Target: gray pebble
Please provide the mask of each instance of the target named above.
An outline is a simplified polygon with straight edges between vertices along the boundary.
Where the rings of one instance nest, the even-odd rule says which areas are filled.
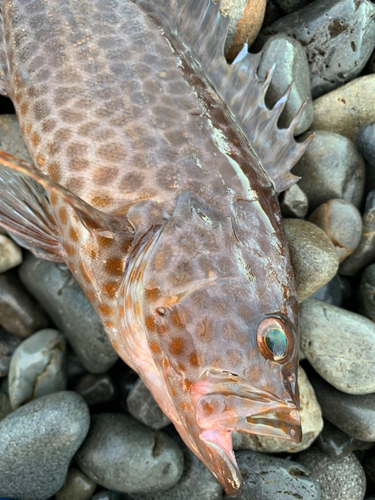
[[[47,261],[38,259],[31,255],[27,256],[19,271],[20,278],[28,289],[44,306],[58,328],[64,333],[86,370],[93,373],[104,373],[117,361],[118,357],[110,343],[99,319],[88,300],[68,269],[64,266]]]
[[[375,323],[375,264],[372,264],[366,268],[362,274],[361,277],[358,293],[358,309],[359,313],[369,318]]]
[[[162,491],[168,489],[178,482],[183,472],[183,455],[181,449],[175,441],[161,431],[154,432],[127,415],[119,413],[107,413],[93,416],[89,434],[76,456],[77,463],[84,472],[94,481],[104,487],[125,493],[142,493]]]
[[[320,486],[322,495],[320,500],[363,500],[365,495],[366,487],[366,480],[364,471],[360,463],[354,454],[350,453],[336,457],[331,457],[327,455],[317,447],[313,447],[303,452],[297,460],[308,469],[313,474]]]
[[[89,406],[93,406],[99,404],[108,403],[115,400],[117,395],[117,392],[112,379],[108,374],[84,374],[77,383],[74,388],[75,391],[83,397]]]
[[[283,217],[288,218],[303,218],[307,215],[308,209],[308,200],[306,195],[301,189],[298,184],[294,184],[294,185],[287,189],[281,194],[280,199],[280,206]]]
[[[332,0],[328,2],[324,0],[317,0],[303,9],[283,17],[269,26],[261,32],[260,43],[275,34],[287,34],[299,41],[306,51],[310,69],[311,89],[314,99],[334,89],[355,78],[361,72],[371,55],[375,42],[375,29],[374,22],[375,6],[369,0]]]
[[[316,443],[324,452],[332,457],[336,457],[350,452],[367,450],[373,447],[374,443],[365,442],[354,438],[348,435],[326,420],[325,419],[323,430],[317,438]]]
[[[91,500],[96,488],[96,484],[81,471],[76,468],[71,468],[68,472],[66,479],[63,486],[56,494],[56,500]]]
[[[262,55],[258,70],[258,74],[260,78],[265,78],[268,70],[275,64],[275,68],[270,85],[265,98],[266,105],[271,109],[284,94],[290,84],[292,84],[291,90],[285,107],[279,118],[278,125],[282,128],[288,128],[291,122],[298,112],[303,102],[307,100],[305,107],[299,122],[294,132],[294,135],[299,135],[308,130],[313,121],[313,104],[311,95],[308,63],[305,52],[301,45],[294,39],[284,35],[277,35],[269,39],[262,49]]]
[[[108,490],[102,490],[94,495],[91,500],[120,500],[123,498],[121,494],[120,493]]]
[[[375,169],[375,121],[362,127],[358,132],[356,141],[358,149],[367,162],[371,165],[372,169]]]
[[[284,13],[290,13],[302,8],[313,2],[315,0],[276,0],[279,6],[280,6]]]
[[[0,422],[0,496],[15,498],[19,500],[40,500],[48,498],[61,488],[65,480],[70,461],[83,441],[89,429],[90,419],[88,407],[82,398],[73,392],[65,391],[41,397],[25,405],[12,413]]]
[[[21,339],[9,333],[0,327],[0,377],[4,377],[8,374],[12,355],[17,347],[21,343]]]
[[[141,379],[137,379],[127,398],[127,405],[129,413],[134,416],[137,420],[154,429],[160,429],[170,424],[171,422],[167,416],[165,415],[156,402],[148,389]]]
[[[9,373],[9,394],[12,407],[15,409],[27,402],[50,393],[62,391],[66,388],[66,344],[64,336],[58,330],[48,329],[44,329],[34,334],[25,340],[16,348],[11,361]]]
[[[316,131],[314,139],[301,159],[293,169],[293,174],[300,176],[299,186],[307,196],[310,209],[314,210],[320,205],[334,198],[341,198],[359,208],[363,197],[365,177],[365,165],[363,159],[352,142],[347,138],[335,133],[324,131]],[[301,138],[306,138],[308,134],[304,134]]]
[[[375,324],[370,320],[356,313],[314,299],[310,299],[303,302],[300,306],[300,339],[301,349],[312,366],[324,379],[339,390],[349,394],[368,394],[375,391]]]
[[[279,458],[276,458],[247,450],[236,453],[237,462],[245,483],[245,492],[235,498],[239,500],[268,500],[272,499],[283,500],[320,500],[320,488],[312,475],[306,468],[295,462]],[[225,499],[232,498],[226,495]]]

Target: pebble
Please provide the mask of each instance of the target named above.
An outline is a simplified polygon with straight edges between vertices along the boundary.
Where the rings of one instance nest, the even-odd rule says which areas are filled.
[[[340,266],[340,274],[347,276],[353,276],[362,270],[362,269],[375,261],[375,190],[371,190],[367,195],[365,208],[362,219],[362,234],[359,243],[354,251]]]
[[[280,6],[284,13],[290,13],[295,11],[306,6],[315,0],[276,0],[277,4]]]
[[[309,362],[320,375],[333,386],[339,390],[349,394],[368,394],[375,391],[375,359],[374,355],[375,335],[375,325],[371,320],[353,312],[313,299],[309,299],[300,305],[299,311],[300,337],[301,348]]]
[[[362,274],[358,290],[358,312],[363,315],[369,318],[375,323],[375,264],[372,264],[366,268]]]
[[[85,369],[79,359],[77,355],[73,352],[68,352],[66,359],[66,369],[68,382],[68,386],[74,387],[79,380],[83,375],[87,373]]]
[[[333,91],[322,96],[314,101],[314,120],[312,126],[313,130],[320,130],[334,132],[342,135],[355,142],[358,131],[362,126],[375,121],[375,73],[355,79]]]
[[[322,229],[327,235],[332,242],[336,250],[340,263],[352,253],[358,245],[362,231],[362,220],[361,215],[357,208],[347,201],[340,199],[332,199],[327,202],[319,206],[310,216],[308,220]]]
[[[71,468],[68,472],[65,482],[63,486],[56,494],[56,500],[91,500],[96,488],[96,484],[81,471],[76,468]]]
[[[314,390],[307,377],[305,372],[302,367],[299,367],[298,374],[298,383],[300,395],[300,413],[302,429],[302,443],[295,443],[290,441],[258,435],[235,432],[233,434],[233,447],[235,450],[242,449],[250,449],[261,452],[277,453],[282,452],[294,453],[299,452],[309,447],[323,429],[323,419],[320,407],[315,395]]]
[[[12,406],[11,408],[10,400],[8,395],[2,392],[0,392],[0,421],[2,420],[13,411]]]
[[[98,404],[108,403],[114,401],[117,396],[117,391],[112,379],[109,374],[84,374],[75,385],[74,390],[83,397],[89,406],[94,406]]]
[[[268,0],[267,3],[265,15],[263,24],[263,28],[271,24],[278,19],[283,16],[283,12],[279,5],[278,6],[277,0]]]
[[[0,324],[9,332],[21,338],[25,338],[39,330],[48,326],[50,321],[46,314],[37,302],[24,288],[18,277],[13,272],[0,274]]]
[[[64,390],[66,387],[66,342],[64,337],[59,331],[51,329],[44,329],[34,334],[30,337],[22,342],[16,349],[11,360],[9,372],[9,394],[12,407],[16,409],[25,403],[44,395]]]
[[[7,235],[0,234],[0,273],[5,272],[21,264],[23,259],[21,250]]]
[[[60,490],[64,483],[70,461],[82,443],[88,431],[90,423],[90,417],[88,408],[84,400],[77,394],[67,391],[63,391],[38,398],[13,412],[0,422],[0,496],[14,498],[18,500],[39,500],[48,498]]]
[[[295,277],[296,288],[299,302],[301,302],[314,293],[333,278],[338,268],[338,258],[334,247],[328,237],[320,228],[309,222],[297,219],[285,219],[284,222],[285,231]]]
[[[320,500],[363,500],[365,496],[366,486],[366,479],[364,471],[359,461],[353,453],[349,453],[336,457],[331,457],[327,455],[317,447],[314,447],[304,452],[298,457],[298,461],[308,469],[313,474],[320,486],[322,495]]]
[[[364,158],[370,165],[375,170],[375,121],[365,125],[361,127],[357,135],[356,141],[357,147],[360,152]]]
[[[265,98],[265,102],[269,109],[272,109],[276,103],[285,93],[289,85],[292,85],[290,93],[285,107],[278,121],[279,128],[288,128],[291,122],[298,112],[303,102],[307,101],[303,112],[299,122],[294,132],[294,135],[299,135],[308,130],[313,121],[313,103],[311,95],[308,63],[305,52],[301,44],[292,38],[285,35],[276,35],[268,40],[262,48],[262,55],[258,69],[258,76],[263,79],[266,78],[267,71],[275,64],[275,67],[270,85]]]
[[[160,431],[154,432],[127,415],[119,413],[105,413],[92,416],[92,423],[88,437],[76,455],[76,459],[79,466],[93,481],[109,489],[125,493],[146,493],[166,490],[176,484],[182,475],[184,463],[182,451],[176,442],[166,434]]]
[[[5,329],[0,328],[0,377],[5,377],[8,373],[12,355],[17,347],[21,343],[21,339],[18,338],[4,330]]]
[[[102,490],[94,495],[91,500],[122,500],[122,496],[120,493],[108,490]]]
[[[326,420],[325,419],[323,430],[318,437],[316,443],[324,452],[332,457],[336,457],[350,452],[367,450],[373,447],[375,443],[370,443],[358,440],[348,435]]]
[[[336,389],[319,377],[314,378],[310,378],[323,413],[324,418],[329,421],[348,435],[362,441],[371,442],[375,442],[375,393],[364,395],[352,395],[346,394]]]
[[[343,303],[347,297],[350,293],[350,290],[344,278],[337,274],[330,281],[310,297],[342,308]]]
[[[66,266],[39,259],[31,255],[28,255],[19,271],[20,278],[26,287],[43,305],[59,330],[65,334],[70,344],[82,363],[86,370],[92,373],[105,373],[116,361],[118,357],[111,344],[97,315],[86,297]]]
[[[281,212],[284,218],[303,218],[307,215],[308,209],[308,200],[306,195],[297,184],[295,184],[287,189],[281,194],[279,199],[280,203]]]
[[[170,419],[165,415],[156,402],[148,389],[141,379],[138,379],[132,388],[127,398],[127,407],[130,414],[139,421],[152,428],[157,430],[163,428],[171,423]]]
[[[360,74],[370,57],[375,44],[375,29],[374,24],[375,6],[369,0],[332,0],[328,2],[324,0],[317,0],[303,9],[283,17],[263,30],[259,38],[260,43],[275,34],[287,34],[297,40],[305,48],[310,69],[311,91],[314,98],[319,97],[353,79]]]
[[[242,500],[268,500],[272,499],[283,500],[320,500],[320,487],[310,472],[303,466],[295,462],[288,460],[269,456],[247,450],[243,450],[236,453],[237,462],[245,483],[245,491],[235,499]],[[224,499],[232,498],[225,494]]]
[[[306,152],[292,170],[293,174],[300,176],[299,186],[304,192],[308,198],[310,210],[314,210],[320,205],[334,198],[341,198],[359,208],[363,198],[365,178],[365,165],[363,159],[352,142],[341,135],[331,132],[317,131],[313,140]],[[305,138],[310,134],[306,134],[301,137]]]
[[[32,163],[32,160],[22,136],[16,114],[0,114],[0,150],[5,151],[10,154],[22,159],[28,163]]]

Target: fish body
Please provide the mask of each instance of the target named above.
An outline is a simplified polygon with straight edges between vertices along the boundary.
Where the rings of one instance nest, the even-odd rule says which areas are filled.
[[[307,146],[294,144],[291,128],[281,133],[275,125],[287,97],[279,101],[273,114],[264,106],[263,99],[269,80],[262,82],[256,77],[256,62],[248,56],[231,69],[222,56],[227,24],[212,1],[169,1],[65,0],[11,0],[3,3],[3,93],[12,98],[35,168],[2,153],[0,159],[5,168],[0,176],[3,194],[0,200],[0,222],[15,238],[38,255],[66,263],[95,308],[116,351],[141,377],[191,450],[209,467],[229,494],[238,495],[243,485],[232,449],[230,436],[234,430],[297,440],[301,439],[296,372],[298,362],[297,299],[276,193],[294,182],[288,171]],[[45,188],[45,197],[35,182]]]

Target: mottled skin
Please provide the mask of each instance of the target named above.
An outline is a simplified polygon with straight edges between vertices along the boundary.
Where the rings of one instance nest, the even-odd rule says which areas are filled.
[[[63,248],[62,255],[95,308],[118,354],[138,371],[167,415],[172,419],[184,440],[212,471],[231,495],[241,490],[241,480],[231,449],[231,431],[236,430],[299,439],[298,392],[296,381],[297,351],[297,306],[292,273],[275,190],[217,93],[181,52],[179,41],[159,28],[137,4],[123,0],[11,0],[4,3],[4,20],[9,70],[9,88],[24,138],[37,168],[93,206],[105,212],[126,217],[134,229],[132,236],[102,228],[89,229],[80,222],[70,205],[55,194],[49,195]],[[290,354],[281,363],[267,359],[258,348],[256,337],[259,324],[268,317],[278,317],[288,333]],[[271,420],[250,418],[272,409]]]

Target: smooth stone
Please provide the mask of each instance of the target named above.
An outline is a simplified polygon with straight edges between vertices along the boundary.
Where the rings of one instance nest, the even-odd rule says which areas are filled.
[[[87,405],[81,397],[73,392],[63,391],[38,398],[13,412],[0,422],[0,496],[15,498],[19,500],[40,500],[48,498],[60,490],[64,483],[70,462],[72,458],[82,443],[88,431],[90,423],[90,417]]]
[[[337,271],[338,267],[338,258],[334,247],[328,237],[320,228],[309,222],[297,219],[284,219],[285,232],[295,277],[296,290],[299,302],[301,302],[313,294],[333,278]]]
[[[277,3],[286,14],[293,12],[306,6],[313,2],[315,0],[276,0]]]
[[[327,235],[332,242],[336,250],[340,263],[352,253],[358,245],[361,237],[362,229],[362,218],[360,213],[356,207],[347,201],[340,199],[332,199],[327,202],[319,206],[310,216],[308,220],[322,229]]]
[[[375,169],[375,121],[365,125],[361,127],[357,135],[356,141],[357,147],[360,152],[366,161],[370,164],[373,169]]]
[[[11,406],[9,396],[5,394],[2,392],[0,392],[0,421],[2,420],[11,413],[12,413],[13,410]]]
[[[317,131],[322,130],[333,132],[342,135],[355,142],[358,131],[362,126],[375,121],[375,73],[355,79],[333,91],[320,97],[314,101],[314,118],[312,129]]]
[[[79,380],[83,375],[87,374],[87,372],[80,361],[78,357],[73,351],[67,353],[66,362],[66,369],[68,384],[69,387],[74,387]]]
[[[176,442],[166,434],[160,431],[154,432],[127,415],[119,413],[106,413],[92,416],[92,424],[87,438],[77,454],[76,459],[79,466],[87,475],[97,483],[106,488],[124,493],[146,493],[166,490],[176,484],[182,475],[184,463],[182,451]]]
[[[284,218],[303,218],[307,215],[308,209],[308,200],[306,195],[297,184],[295,184],[287,189],[281,194],[280,199],[280,204],[281,212]]]
[[[120,405],[126,413],[128,413],[127,402],[127,398],[132,388],[139,378],[138,374],[127,365],[120,359],[111,370],[110,373],[117,386],[119,397]]]
[[[369,442],[375,442],[375,393],[364,395],[352,395],[346,394],[336,389],[319,377],[310,379],[325,418],[348,435],[359,440]]]
[[[83,397],[89,406],[93,406],[98,404],[107,403],[115,400],[117,395],[117,391],[112,379],[108,374],[84,374],[75,386],[74,390]]]
[[[163,428],[171,423],[170,419],[164,414],[148,389],[141,379],[138,379],[132,388],[127,398],[127,405],[129,413],[135,418],[146,425],[157,430]]]
[[[372,264],[366,268],[362,274],[358,290],[358,312],[363,315],[375,322],[375,264]]]
[[[62,391],[66,388],[67,379],[66,374],[66,342],[64,337],[59,331],[51,329],[44,329],[34,334],[22,342],[16,349],[11,360],[9,372],[9,394],[12,407],[16,409],[25,403],[32,400],[51,393]]]
[[[0,328],[0,377],[4,377],[8,374],[11,360],[13,354],[18,345],[21,343],[21,339],[11,334],[4,330],[5,329]]]
[[[323,419],[321,410],[312,386],[309,381],[303,368],[299,366],[298,375],[298,383],[300,395],[300,412],[302,431],[302,442],[298,443],[265,436],[235,432],[233,434],[233,447],[235,450],[244,449],[251,449],[255,451],[262,452],[277,453],[281,452],[296,453],[308,448],[321,432],[323,428]]]
[[[16,274],[12,272],[0,274],[0,324],[9,332],[21,338],[25,338],[39,330],[48,326],[50,321],[46,314],[38,303],[26,290]]]
[[[375,325],[371,320],[353,312],[313,299],[309,299],[300,305],[299,311],[300,341],[301,348],[309,362],[324,379],[340,391],[350,394],[367,394],[375,392],[375,358],[373,353],[375,344]]]
[[[317,438],[316,443],[320,448],[324,452],[332,457],[336,457],[350,452],[367,450],[373,447],[375,443],[370,443],[358,440],[348,435],[326,420],[325,419],[323,430]]]
[[[300,177],[299,186],[304,192],[308,199],[310,210],[314,210],[323,203],[335,198],[341,198],[359,208],[363,198],[365,178],[365,165],[363,159],[352,142],[339,134],[323,131],[317,131],[313,140],[305,153],[293,169],[292,173]],[[304,134],[301,138],[306,138],[308,134]]]
[[[96,488],[96,483],[86,476],[83,472],[76,468],[71,468],[68,472],[66,479],[63,486],[56,494],[56,500],[91,500]]]
[[[21,264],[23,259],[21,250],[7,235],[0,234],[0,273],[5,272]]]
[[[295,462],[288,460],[269,456],[247,450],[243,450],[236,453],[237,462],[245,483],[245,492],[235,498],[239,500],[268,500],[272,499],[283,500],[320,500],[320,487],[310,472],[303,466]],[[225,500],[231,498],[228,495],[224,495]]]
[[[345,296],[349,294],[348,285],[340,275],[336,274],[330,281],[310,297],[342,308]]]
[[[283,17],[262,31],[259,38],[260,44],[274,34],[287,34],[297,40],[305,49],[310,69],[311,91],[314,98],[322,95],[341,86],[359,75],[369,59],[373,50],[375,42],[375,27],[373,19],[375,12],[375,6],[369,0],[332,0],[328,2],[324,0],[317,0],[300,10]]]
[[[16,114],[0,114],[0,150],[5,151],[9,154],[20,158],[29,163],[33,163],[21,133],[18,121]]]
[[[59,330],[65,334],[70,344],[82,363],[86,370],[92,373],[105,373],[116,361],[118,357],[111,344],[97,315],[83,292],[66,266],[39,259],[29,254],[19,270],[20,278],[26,287],[44,307],[53,320]]]
[[[94,495],[91,500],[120,500],[122,499],[122,495],[120,493],[108,490],[102,490]]]
[[[362,219],[362,233],[359,243],[354,251],[340,266],[340,274],[347,276],[352,276],[358,273],[364,268],[375,261],[375,190],[371,190],[367,195],[365,208]]]
[[[353,453],[348,453],[339,457],[330,457],[318,448],[313,447],[305,451],[298,457],[298,462],[305,466],[314,476],[321,488],[321,500],[363,500],[365,495],[366,487],[366,479],[364,471],[359,461]]]
[[[270,38],[265,44],[262,49],[262,56],[258,68],[258,76],[263,79],[266,78],[267,71],[275,65],[275,67],[270,85],[266,94],[265,101],[269,109],[272,109],[276,103],[285,93],[288,87],[292,85],[285,107],[278,121],[279,128],[288,128],[291,122],[295,117],[303,103],[307,101],[305,107],[298,124],[294,131],[294,135],[299,135],[308,130],[313,121],[313,103],[310,88],[309,69],[306,54],[301,44],[292,38],[285,35],[277,35]]]

